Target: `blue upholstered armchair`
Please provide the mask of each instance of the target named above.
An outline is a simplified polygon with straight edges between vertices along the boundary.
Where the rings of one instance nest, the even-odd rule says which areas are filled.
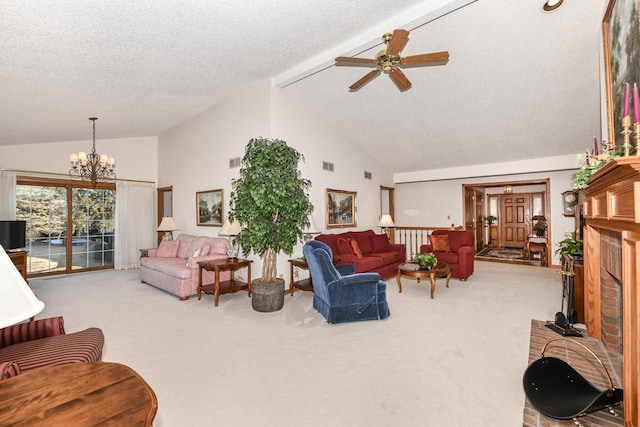
[[[311,240],[304,245],[303,250],[313,282],[314,294],[314,301],[313,305],[326,319],[330,323],[337,323],[353,321],[384,319],[390,315],[386,297],[386,285],[377,273],[368,273],[354,274],[354,265],[342,265],[335,268],[332,262],[332,252],[329,246],[322,242],[315,240]]]

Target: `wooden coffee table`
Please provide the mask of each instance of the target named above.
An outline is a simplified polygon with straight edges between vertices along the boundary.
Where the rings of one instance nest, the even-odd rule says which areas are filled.
[[[118,363],[94,362],[92,363],[75,363],[44,368],[16,376],[0,382],[0,425],[59,426],[90,426],[97,425],[132,426],[151,426],[155,417],[158,405],[156,395],[142,377],[129,367]]]
[[[439,260],[436,266],[430,270],[420,270],[418,264],[414,262],[406,262],[398,266],[396,278],[400,294],[402,291],[401,277],[404,276],[417,278],[418,284],[421,278],[429,278],[431,283],[430,297],[433,299],[436,285],[436,278],[442,278],[446,277],[446,286],[448,289],[451,276],[451,266],[447,263]]]

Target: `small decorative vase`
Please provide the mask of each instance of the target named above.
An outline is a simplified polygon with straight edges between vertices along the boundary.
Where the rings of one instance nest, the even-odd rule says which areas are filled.
[[[427,270],[427,271],[431,269],[431,264],[425,263],[419,263],[419,269],[422,270]]]

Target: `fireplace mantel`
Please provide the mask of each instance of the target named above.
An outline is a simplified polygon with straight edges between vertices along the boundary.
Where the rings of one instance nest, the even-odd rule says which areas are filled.
[[[640,297],[638,293],[640,274],[640,156],[618,158],[611,161],[590,178],[588,187],[584,190],[583,212],[585,220],[584,242],[585,290],[585,323],[591,337],[602,338],[602,261],[605,254],[601,253],[602,235],[610,232],[619,233],[621,237],[621,263],[622,301],[622,319],[624,414],[625,426],[640,427],[640,414],[638,410],[640,403],[640,357],[638,351],[640,347]]]

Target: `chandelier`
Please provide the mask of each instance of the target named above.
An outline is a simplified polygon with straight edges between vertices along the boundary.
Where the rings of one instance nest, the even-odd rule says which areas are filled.
[[[88,154],[84,152],[73,153],[70,155],[71,167],[68,174],[73,178],[80,178],[86,181],[90,181],[95,188],[97,181],[115,181],[116,177],[115,170],[115,161],[113,157],[110,157],[106,154],[96,154],[95,145],[95,125],[96,117],[89,118],[93,123],[93,142],[92,151]]]

